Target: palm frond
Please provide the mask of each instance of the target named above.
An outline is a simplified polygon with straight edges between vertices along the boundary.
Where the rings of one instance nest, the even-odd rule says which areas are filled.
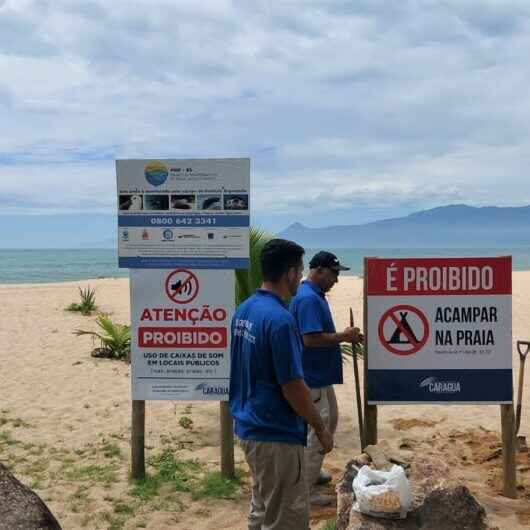
[[[262,282],[262,277],[260,261],[261,252],[266,243],[271,240],[274,236],[256,227],[250,227],[249,247],[250,253],[250,268],[246,270],[241,269],[236,271],[236,283],[235,292],[236,306],[238,306],[258,289]]]
[[[343,362],[349,362],[353,359],[354,351],[357,358],[361,360],[364,358],[364,344],[356,344],[353,351],[351,343],[342,343],[340,344]]]

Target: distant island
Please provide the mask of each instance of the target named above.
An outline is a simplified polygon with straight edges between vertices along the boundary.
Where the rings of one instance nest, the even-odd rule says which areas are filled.
[[[348,248],[433,248],[440,247],[451,248],[474,247],[519,247],[530,246],[530,206],[516,207],[473,207],[462,204],[439,207],[414,213],[404,217],[383,220],[360,225],[339,225],[317,228],[311,228],[295,222],[279,234],[280,237],[291,239],[307,247]]]

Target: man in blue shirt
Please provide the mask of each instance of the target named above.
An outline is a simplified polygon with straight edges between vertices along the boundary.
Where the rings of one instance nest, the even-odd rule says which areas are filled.
[[[252,497],[248,521],[250,530],[309,530],[309,502],[304,457],[308,422],[319,441],[323,452],[330,452],[333,446],[333,438],[313,404],[310,391],[304,380],[300,340],[294,319],[287,308],[287,302],[296,292],[302,276],[304,249],[291,241],[275,239],[266,244],[261,255],[263,286],[238,307],[232,322],[231,371],[229,402],[232,415],[235,421],[235,432],[240,439],[253,478]]]
[[[302,282],[290,305],[290,310],[295,318],[303,343],[303,367],[306,384],[310,387],[313,402],[332,434],[337,426],[338,414],[333,384],[343,384],[342,362],[340,342],[356,342],[361,340],[360,329],[351,327],[347,328],[342,332],[337,333],[325,294],[338,282],[339,271],[350,270],[341,264],[335,255],[329,252],[320,251],[310,261],[310,270],[306,280]],[[332,497],[320,496],[314,489],[315,485],[327,482],[332,478],[321,471],[324,456],[318,438],[310,427],[305,452],[306,468],[311,494],[311,503],[322,505],[332,504]]]

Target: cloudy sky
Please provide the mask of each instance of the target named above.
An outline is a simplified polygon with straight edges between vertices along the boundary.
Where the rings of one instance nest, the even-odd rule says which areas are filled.
[[[530,5],[529,1],[403,0],[306,0],[274,2],[267,0],[192,0],[154,1],[0,0],[0,214],[25,213],[115,212],[115,158],[185,158],[243,156],[251,157],[253,222],[277,230],[296,220],[314,226],[365,222],[450,203],[481,205],[521,205],[530,203],[530,73]]]

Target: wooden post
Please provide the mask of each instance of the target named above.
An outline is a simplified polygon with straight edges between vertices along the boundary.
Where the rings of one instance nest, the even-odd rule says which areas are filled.
[[[221,438],[220,442],[221,460],[221,474],[223,478],[231,479],[235,479],[234,448],[233,422],[228,403],[225,401],[220,401],[220,426]]]
[[[145,477],[145,453],[144,449],[145,445],[145,401],[133,400],[132,403],[132,417],[131,440],[131,475],[133,479],[141,479]]]
[[[363,321],[364,325],[365,345],[365,354],[363,370],[364,376],[363,386],[364,388],[364,444],[363,450],[367,445],[377,444],[377,405],[368,405],[368,352],[369,348],[368,337],[368,317],[367,294],[368,268],[367,264],[368,258],[364,257],[364,264],[363,289],[363,310],[364,316]]]
[[[502,441],[503,471],[503,495],[507,497],[515,499],[517,497],[516,480],[516,455],[515,446],[516,442],[515,435],[515,420],[513,404],[501,404],[501,411]]]

